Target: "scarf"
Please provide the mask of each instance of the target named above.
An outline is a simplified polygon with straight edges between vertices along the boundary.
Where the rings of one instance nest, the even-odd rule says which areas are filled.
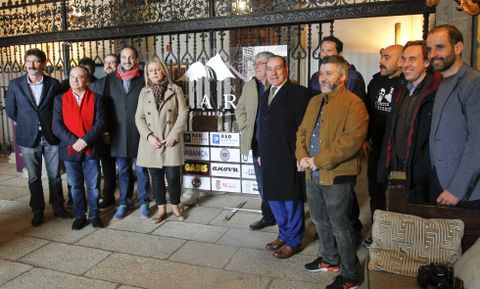
[[[84,95],[80,106],[77,104],[76,99],[71,88],[62,96],[62,111],[64,123],[67,129],[79,138],[83,137],[93,127],[95,106],[95,102],[94,93],[87,88]],[[71,145],[67,145],[68,154],[73,156],[76,152]],[[90,148],[86,147],[83,152],[90,155]]]
[[[154,98],[157,108],[158,109],[163,101],[164,101],[164,94],[168,86],[168,79],[165,77],[160,83],[154,84],[149,80],[148,81],[148,86],[152,89],[154,96]]]
[[[140,75],[140,71],[139,66],[137,63],[133,68],[127,71],[123,71],[123,68],[120,67],[117,69],[116,76],[117,77],[121,78],[123,81],[127,81],[132,79]]]

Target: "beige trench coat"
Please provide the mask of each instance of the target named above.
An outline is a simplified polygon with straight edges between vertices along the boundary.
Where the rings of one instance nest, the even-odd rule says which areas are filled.
[[[180,166],[184,164],[183,139],[183,134],[187,119],[187,109],[181,88],[174,84],[169,84],[165,93],[165,100],[157,110],[154,98],[153,92],[149,87],[145,87],[141,90],[136,111],[135,120],[140,136],[137,159],[138,165],[149,168],[161,168],[165,166]],[[157,149],[147,141],[147,136],[152,133],[161,140],[163,140],[168,137],[173,137],[179,141],[172,147],[162,147]]]

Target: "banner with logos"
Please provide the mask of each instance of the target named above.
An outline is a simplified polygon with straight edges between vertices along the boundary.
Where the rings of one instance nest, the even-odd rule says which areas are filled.
[[[255,180],[255,172],[253,166],[253,158],[250,150],[248,157],[240,155],[240,133],[210,132],[184,132],[185,145],[184,150],[185,163],[182,168],[183,174],[183,182],[184,188],[230,192],[254,194],[258,194],[258,186]]]

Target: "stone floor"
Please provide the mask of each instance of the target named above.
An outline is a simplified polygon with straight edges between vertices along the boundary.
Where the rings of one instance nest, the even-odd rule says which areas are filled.
[[[307,229],[302,252],[286,260],[275,259],[263,246],[275,238],[277,229],[270,228],[259,231],[249,231],[248,225],[259,218],[260,214],[252,212],[238,212],[228,221],[224,220],[229,211],[223,207],[233,207],[243,200],[247,201],[245,208],[259,209],[259,200],[257,196],[234,194],[203,194],[194,200],[183,200],[192,203],[186,210],[187,219],[180,223],[173,215],[160,224],[153,224],[151,219],[142,220],[136,210],[121,221],[111,221],[114,208],[102,212],[101,217],[107,226],[101,230],[88,226],[79,231],[71,230],[72,221],[54,218],[50,208],[46,212],[45,223],[39,227],[31,227],[30,220],[29,195],[26,180],[5,157],[0,157],[0,288],[13,288],[51,289],[64,288],[73,289],[112,288],[126,289],[143,288],[161,289],[186,288],[246,288],[288,288],[297,289],[322,288],[336,277],[333,273],[309,273],[302,266],[316,257],[318,246],[313,240],[314,228],[308,218],[306,224]],[[365,260],[367,253],[365,249],[360,249],[358,253],[361,260]],[[368,219],[366,213],[362,213],[363,220]]]

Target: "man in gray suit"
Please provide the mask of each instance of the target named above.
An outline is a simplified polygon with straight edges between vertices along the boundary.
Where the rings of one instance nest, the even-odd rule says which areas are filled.
[[[251,148],[252,152],[254,169],[260,195],[262,199],[261,207],[262,213],[262,218],[250,225],[250,230],[258,230],[268,226],[272,226],[276,224],[273,213],[267,201],[263,199],[263,185],[261,169],[258,159],[259,154],[258,149],[258,145],[260,138],[260,130],[259,126],[260,122],[259,105],[263,99],[263,94],[269,87],[267,80],[266,67],[266,63],[273,53],[266,51],[255,54],[254,69],[255,67],[255,77],[245,83],[235,111],[237,124],[238,124],[242,137],[241,142],[241,155],[248,155]]]
[[[433,201],[441,205],[476,208],[480,208],[480,155],[478,151],[480,144],[480,74],[463,62],[461,57],[464,45],[462,33],[456,27],[449,25],[442,25],[434,28],[429,32],[427,39],[428,58],[434,70],[441,72],[443,79],[437,91],[434,103],[430,136],[430,150],[431,160],[434,171],[432,178],[434,191]]]
[[[135,164],[137,179],[137,196],[140,206],[140,216],[143,218],[148,218],[150,214],[148,207],[149,187],[149,179],[147,169],[136,165],[136,160],[139,141],[139,134],[135,122],[135,114],[138,100],[141,89],[145,86],[145,82],[143,74],[138,65],[138,53],[136,49],[132,47],[126,47],[121,51],[120,58],[120,64],[115,73],[111,73],[107,76],[106,83],[106,94],[109,99],[111,113],[109,126],[111,135],[111,155],[116,158],[118,170],[118,182],[120,193],[119,205],[116,212],[113,217],[114,220],[119,220],[123,218],[132,204],[129,190],[133,190],[133,176],[132,165]]]

